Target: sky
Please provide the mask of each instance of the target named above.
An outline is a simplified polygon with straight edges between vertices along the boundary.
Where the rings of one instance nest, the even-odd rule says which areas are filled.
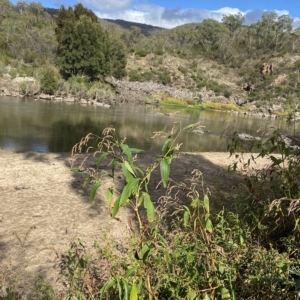
[[[294,19],[294,27],[300,27],[300,0],[204,0],[112,0],[25,0],[25,2],[40,2],[44,7],[55,8],[60,8],[61,4],[66,7],[81,3],[86,7],[94,11],[100,18],[115,19],[121,19],[134,22],[143,23],[166,28],[172,28],[187,23],[200,22],[205,19],[212,18],[221,21],[223,15],[235,14],[240,12],[244,15],[247,25],[256,22],[261,19],[261,15],[266,11],[275,11],[278,15],[287,14]],[[12,3],[16,4],[19,0],[13,0]]]

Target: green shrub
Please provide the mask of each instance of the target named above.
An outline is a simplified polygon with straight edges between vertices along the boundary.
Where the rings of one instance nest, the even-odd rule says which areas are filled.
[[[58,77],[58,76],[55,72],[55,71],[50,68],[48,68],[44,73],[40,81],[41,87],[41,89],[44,93],[52,95],[57,91],[59,82]]]
[[[23,58],[25,63],[32,63],[36,60],[38,56],[36,52],[30,51],[25,51]]]
[[[178,68],[179,71],[185,75],[186,75],[188,71],[187,68],[180,66]]]
[[[159,49],[159,50],[154,51],[154,54],[160,56],[164,54],[164,52],[163,51]]]
[[[232,92],[228,90],[225,90],[223,94],[225,96],[223,97],[229,98],[230,98],[230,97],[232,94]]]
[[[142,76],[142,75],[135,70],[130,70],[128,73],[129,79],[130,81],[134,81],[141,82],[143,81]]]
[[[170,83],[171,83],[171,79],[170,75],[166,72],[159,72],[158,75],[158,81],[164,85],[166,85]]]
[[[136,50],[135,53],[135,55],[139,57],[143,57],[147,56],[148,53],[144,50]]]
[[[73,76],[69,78],[67,82],[68,84],[68,88],[70,93],[75,96],[78,97],[83,98],[81,97],[86,97],[86,94],[89,89],[90,88],[91,84],[88,79],[88,78],[81,76],[77,75],[79,76]]]

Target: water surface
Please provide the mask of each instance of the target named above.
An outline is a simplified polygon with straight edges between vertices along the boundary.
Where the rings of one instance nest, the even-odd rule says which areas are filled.
[[[201,122],[205,129],[211,132],[201,136],[191,132],[184,132],[179,141],[184,144],[180,148],[184,151],[226,151],[226,141],[220,137],[229,128],[234,131],[243,132],[256,136],[260,136],[265,132],[280,128],[284,134],[292,131],[284,120],[271,120],[266,118],[245,116],[241,114],[195,110],[191,109],[179,112],[173,110],[151,106],[124,104],[107,108],[90,106],[86,106],[76,103],[41,101],[30,99],[20,99],[9,97],[0,97],[0,148],[17,151],[58,152],[70,152],[73,145],[90,132],[101,135],[103,129],[109,126],[114,126],[120,138],[125,138],[130,147],[135,147],[150,151],[158,151],[163,143],[163,138],[152,138],[153,132],[164,131],[168,134],[174,125],[183,127],[192,123]],[[171,112],[172,116],[163,115]]]

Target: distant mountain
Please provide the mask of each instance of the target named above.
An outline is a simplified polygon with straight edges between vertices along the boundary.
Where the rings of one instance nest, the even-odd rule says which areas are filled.
[[[165,30],[165,28],[140,23],[127,21],[119,19],[115,20],[109,19],[101,19],[104,20],[107,22],[112,23],[119,26],[123,29],[129,29],[134,26],[140,28],[142,33],[146,36],[148,36],[154,33],[156,33],[160,31]],[[53,17],[54,16],[58,13],[59,9],[51,8],[44,8],[45,11]]]
[[[51,8],[44,8],[44,12],[45,11],[52,16],[52,17],[58,13],[59,9]]]

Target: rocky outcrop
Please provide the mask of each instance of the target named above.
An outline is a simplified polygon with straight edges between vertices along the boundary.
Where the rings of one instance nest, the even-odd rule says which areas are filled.
[[[242,87],[244,90],[249,92],[249,93],[254,91],[255,90],[255,86],[253,84],[249,83],[244,83]]]
[[[126,99],[132,101],[140,100],[144,100],[148,99],[150,95],[154,93],[161,94],[167,94],[173,97],[180,99],[193,99],[197,94],[187,90],[174,88],[169,86],[164,85],[151,82],[132,82],[122,81],[112,78],[105,81],[112,85],[115,89],[117,93],[117,97],[121,99]]]
[[[261,70],[262,75],[265,76],[266,74],[271,75],[273,74],[273,65],[268,63],[263,63]]]

